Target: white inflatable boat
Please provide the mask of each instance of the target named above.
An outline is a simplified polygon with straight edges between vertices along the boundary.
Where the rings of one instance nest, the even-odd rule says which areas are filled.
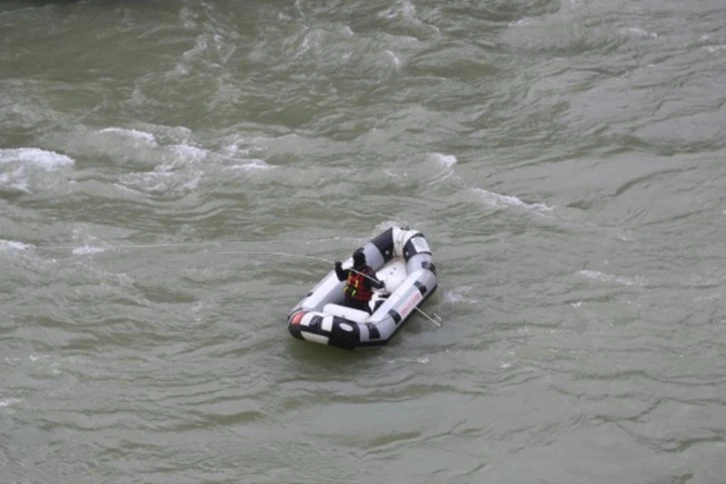
[[[407,319],[437,288],[437,277],[431,249],[423,234],[417,231],[393,227],[367,242],[363,248],[367,263],[376,273],[377,278],[385,283],[385,290],[375,292],[371,302],[372,314],[342,305],[344,297],[343,292],[345,281],[339,281],[333,269],[293,308],[288,318],[288,329],[294,337],[311,342],[348,349],[385,345]],[[343,267],[351,267],[352,259],[343,262]]]

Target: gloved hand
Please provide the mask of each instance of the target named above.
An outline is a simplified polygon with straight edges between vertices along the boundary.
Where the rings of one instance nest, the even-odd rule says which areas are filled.
[[[336,269],[342,269],[342,263],[339,261],[335,261],[335,263],[334,264]]]

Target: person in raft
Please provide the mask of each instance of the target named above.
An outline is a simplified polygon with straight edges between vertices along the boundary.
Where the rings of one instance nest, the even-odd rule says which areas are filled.
[[[372,288],[384,288],[384,284],[376,278],[373,269],[367,265],[365,255],[362,249],[357,249],[353,254],[353,267],[349,269],[343,269],[340,261],[335,262],[335,271],[337,276],[340,281],[347,280],[343,290],[345,297],[344,305],[353,308],[365,311],[371,314],[371,309],[369,303],[373,295]]]

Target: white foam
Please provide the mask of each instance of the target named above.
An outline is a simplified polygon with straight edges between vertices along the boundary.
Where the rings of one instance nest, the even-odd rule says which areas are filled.
[[[726,50],[726,45],[715,45],[711,46],[709,46],[703,47],[710,53],[715,53],[719,51]]]
[[[457,287],[445,293],[444,298],[445,302],[454,304],[459,303],[465,302],[470,303],[474,303],[477,301],[474,299],[466,299],[465,295],[473,289],[469,286],[460,286],[462,287]]]
[[[15,241],[0,239],[0,250],[23,250],[21,251],[27,250],[33,246]]]
[[[640,285],[642,282],[637,279],[631,279],[626,277],[609,274],[598,271],[588,270],[580,270],[578,274],[591,279],[597,280],[603,282],[614,282],[614,283],[626,286]]]
[[[243,156],[249,155],[249,149],[245,148],[241,148],[235,143],[226,146],[221,149],[221,155],[227,157],[233,157],[239,154]]]
[[[168,147],[164,156],[164,158],[168,158],[168,160],[162,163],[155,168],[155,172],[167,172],[172,171],[180,166],[182,166],[200,161],[207,157],[208,153],[207,150],[190,145],[184,144],[176,144]]]
[[[7,186],[15,190],[22,192],[29,193],[30,191],[27,180],[22,179],[22,169],[18,169],[9,174],[0,174],[0,186]]]
[[[100,134],[111,133],[119,134],[126,137],[141,141],[145,143],[153,146],[157,146],[156,137],[151,133],[146,132],[134,129],[130,129],[117,127],[109,127],[99,131]]]
[[[73,159],[65,155],[37,148],[18,148],[14,149],[0,149],[0,164],[8,164],[15,163],[24,165],[29,163],[34,165],[47,171],[52,171],[62,167],[72,166],[75,163]]]
[[[619,31],[624,35],[641,38],[649,38],[654,39],[658,38],[658,34],[654,32],[649,32],[645,30],[638,27],[632,27],[628,28],[623,28]]]
[[[74,248],[72,252],[75,255],[88,255],[103,252],[107,249],[99,247],[94,247],[86,245],[86,246]]]
[[[396,67],[400,67],[402,63],[399,57],[392,51],[387,49],[385,52],[392,61],[393,63]]]
[[[0,187],[5,187],[25,193],[30,193],[34,191],[40,191],[55,185],[62,185],[66,181],[50,174],[75,164],[73,159],[65,155],[37,148],[25,148],[0,149]]]
[[[395,6],[390,7],[387,11],[381,14],[385,18],[390,20],[400,17],[406,20],[411,20],[415,19],[416,11],[416,7],[412,3],[407,0],[397,2]]]
[[[0,408],[7,407],[14,404],[22,402],[22,399],[16,398],[8,398],[10,399],[0,400]]]
[[[440,153],[432,153],[432,156],[438,163],[447,168],[451,168],[453,166],[458,163],[456,156],[452,155],[448,155]]]
[[[249,171],[253,171],[268,170],[274,167],[266,163],[262,160],[256,159],[252,159],[245,163],[232,165],[228,167],[229,169]]]
[[[386,363],[390,365],[402,363],[408,363],[429,364],[431,358],[427,357],[407,358],[398,358],[387,360]]]
[[[473,191],[482,197],[483,200],[491,206],[495,208],[514,207],[519,207],[539,211],[550,211],[552,208],[542,203],[529,204],[524,202],[516,196],[504,195],[492,192],[479,188],[474,188]]]
[[[208,152],[207,150],[190,145],[186,144],[179,144],[171,146],[173,152],[181,157],[186,160],[195,161],[202,159],[207,156]]]
[[[128,188],[145,193],[152,193],[161,194],[176,193],[193,190],[197,188],[202,177],[203,173],[200,171],[191,171],[180,174],[170,171],[170,166],[157,167],[158,171],[143,173],[134,173],[121,176],[119,182]]]
[[[532,25],[535,21],[535,19],[530,17],[526,17],[513,22],[511,22],[507,25],[510,27],[518,27]]]

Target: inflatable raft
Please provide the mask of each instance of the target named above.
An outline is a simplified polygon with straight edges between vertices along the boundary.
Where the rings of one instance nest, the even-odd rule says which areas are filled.
[[[376,273],[377,278],[385,283],[385,290],[376,291],[371,301],[372,314],[342,305],[344,281],[339,281],[333,269],[327,273],[293,309],[288,317],[288,329],[294,337],[311,342],[348,349],[385,345],[407,319],[437,289],[437,275],[430,247],[422,232],[396,227],[392,227],[369,241],[363,247],[367,263]],[[343,262],[343,268],[352,266],[352,258]]]

